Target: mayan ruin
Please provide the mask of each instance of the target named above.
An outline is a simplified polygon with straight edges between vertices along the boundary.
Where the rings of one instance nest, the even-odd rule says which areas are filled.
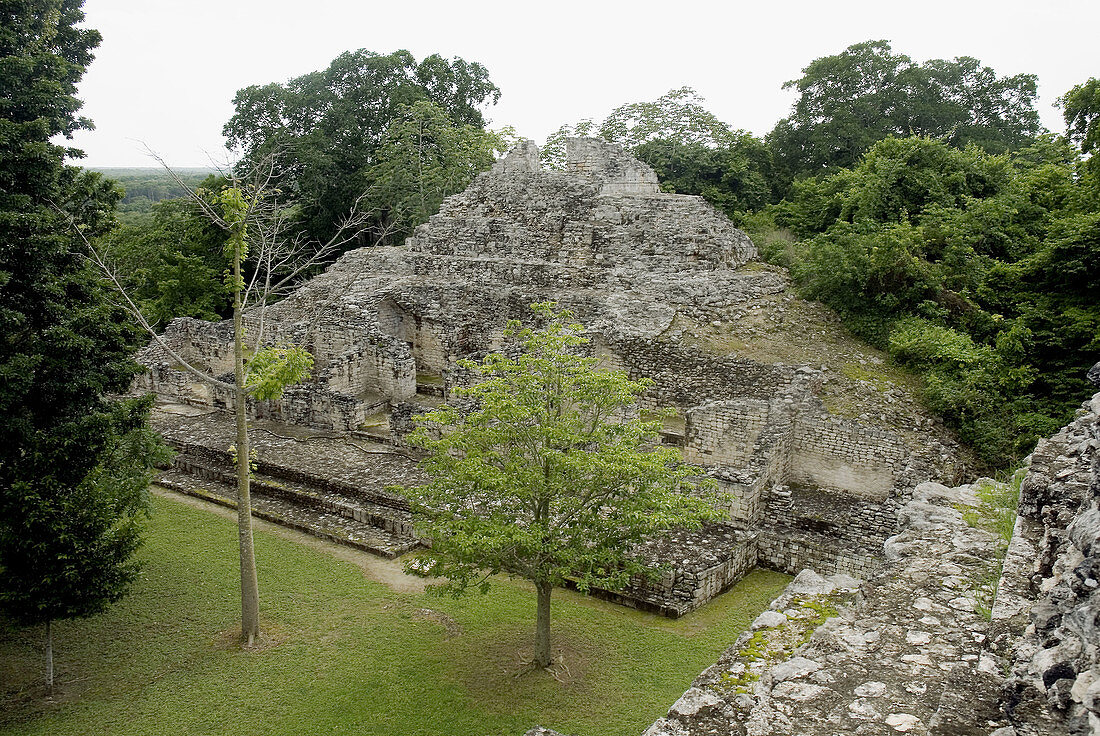
[[[553,301],[574,311],[594,337],[594,346],[607,364],[656,381],[643,409],[673,408],[662,438],[718,482],[728,518],[688,537],[654,541],[653,554],[679,559],[678,567],[657,588],[634,591],[637,604],[677,616],[707,601],[758,563],[793,574],[806,567],[861,576],[874,568],[907,488],[926,479],[948,480],[958,459],[948,441],[928,443],[921,416],[900,417],[907,431],[830,414],[822,399],[823,366],[759,360],[703,349],[690,342],[701,329],[721,337],[732,323],[756,318],[767,305],[781,312],[788,286],[779,272],[759,267],[751,241],[701,198],[660,193],[653,171],[612,145],[593,139],[570,140],[565,172],[540,170],[537,150],[530,142],[511,152],[461,194],[454,197],[402,247],[355,250],[267,313],[269,340],[306,345],[315,358],[315,380],[289,390],[279,402],[260,402],[249,408],[254,419],[294,428],[369,439],[400,449],[412,415],[446,396],[462,375],[455,361],[495,349],[507,319],[526,319],[532,302]],[[230,400],[173,366],[154,344],[140,357],[150,368],[137,387],[195,408],[230,410]],[[180,355],[220,376],[232,369],[228,326],[178,319],[164,336]],[[374,496],[366,500],[403,513],[402,499],[388,497],[383,487],[403,480],[401,474],[369,480]],[[351,459],[310,471],[329,481],[373,472]],[[179,467],[217,446],[193,433],[179,444]],[[410,461],[402,455],[382,455],[376,469]],[[258,458],[266,466],[283,453],[273,451]],[[386,521],[381,525],[407,530],[407,522]],[[164,426],[170,438],[187,427]]]
[[[995,12],[979,4],[699,4],[289,3],[115,3],[86,0],[3,0],[0,24],[0,736],[1100,736],[1100,81],[1093,47],[1070,34],[1100,25],[1100,2]]]
[[[392,558],[419,547],[406,501],[391,488],[417,479],[415,456],[404,443],[414,415],[446,400],[465,377],[456,361],[499,348],[505,321],[528,318],[528,304],[549,300],[572,310],[585,326],[603,363],[655,381],[641,411],[672,407],[660,439],[718,483],[724,518],[695,532],[673,532],[645,544],[646,557],[668,569],[661,579],[605,594],[618,602],[675,617],[701,606],[757,565],[799,575],[782,598],[646,733],[652,736],[713,733],[989,733],[1009,723],[1002,700],[1036,734],[1060,718],[1079,724],[1095,718],[1096,627],[1052,603],[1028,600],[1026,590],[1048,590],[1053,582],[1028,587],[1028,574],[1058,577],[1079,612],[1095,608],[1089,589],[1066,579],[1065,555],[1094,556],[1095,509],[1071,521],[1096,493],[1096,406],[1033,458],[1020,523],[1000,584],[1019,593],[998,596],[991,624],[980,618],[968,580],[982,572],[995,541],[962,523],[959,508],[975,503],[974,485],[949,489],[968,461],[955,442],[898,389],[868,390],[850,377],[853,358],[873,370],[875,355],[801,359],[789,345],[753,353],[737,335],[754,336],[758,345],[789,338],[777,327],[788,313],[808,332],[828,333],[828,316],[804,311],[782,271],[760,264],[751,241],[699,197],[661,193],[654,172],[613,145],[594,139],[573,139],[564,171],[542,170],[534,144],[522,144],[445,205],[401,247],[354,250],[267,313],[269,339],[306,345],[316,359],[314,378],[274,402],[249,403],[259,460],[254,488],[257,515]],[[161,403],[155,423],[179,453],[162,484],[210,499],[229,498],[230,398],[193,379],[153,344],[140,357],[149,368],[134,388],[156,392]],[[169,325],[164,337],[176,352],[217,376],[232,369],[228,326],[181,318]],[[1057,656],[1045,654],[1026,618],[1031,607],[1048,610],[1046,628],[1061,626]],[[745,655],[754,636],[790,637],[789,626],[809,642],[796,651],[788,640],[761,662]],[[829,383],[862,398],[858,404],[837,407]],[[814,632],[818,604],[843,611]],[[1038,554],[1044,573],[1025,569]],[[976,692],[986,706],[970,708]]]

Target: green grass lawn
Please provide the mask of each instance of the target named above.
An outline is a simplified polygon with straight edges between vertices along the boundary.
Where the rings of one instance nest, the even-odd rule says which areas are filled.
[[[49,701],[38,684],[42,676],[42,629],[13,630],[0,623],[0,734],[96,735],[151,734],[304,734],[409,735],[522,734],[536,723],[578,736],[637,735],[666,709],[785,585],[789,577],[759,570],[702,610],[673,621],[560,590],[554,592],[551,637],[565,664],[554,676],[542,671],[522,673],[523,649],[530,651],[534,622],[534,595],[523,583],[501,579],[488,594],[454,599],[396,590],[365,575],[352,552],[336,553],[287,538],[286,532],[256,531],[263,622],[272,642],[254,652],[232,646],[239,622],[239,587],[235,522],[166,498],[153,497],[154,513],[142,554],[147,563],[132,594],[103,615],[89,620],[60,622],[54,625],[55,658],[59,687]]]

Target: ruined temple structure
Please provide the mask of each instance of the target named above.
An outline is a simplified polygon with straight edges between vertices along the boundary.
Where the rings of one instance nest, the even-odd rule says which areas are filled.
[[[793,296],[785,271],[758,262],[753,242],[700,197],[662,193],[653,171],[612,144],[592,139],[570,140],[564,171],[542,170],[535,145],[521,144],[442,206],[403,246],[353,250],[266,313],[271,340],[306,346],[316,358],[313,378],[276,401],[250,404],[259,451],[258,508],[272,518],[307,527],[306,506],[324,511],[323,533],[395,556],[415,546],[405,502],[385,487],[416,478],[412,460],[401,454],[413,414],[444,399],[464,378],[455,361],[498,349],[507,319],[531,320],[530,303],[550,300],[574,311],[606,365],[655,381],[641,409],[673,408],[661,438],[717,482],[726,519],[695,533],[676,533],[648,542],[646,552],[671,567],[662,579],[617,594],[625,602],[677,616],[707,601],[756,564],[794,573],[806,568],[866,578],[882,559],[882,542],[895,532],[896,513],[923,480],[952,480],[959,464],[957,448],[901,387],[876,372],[882,361],[870,352],[856,354],[832,337],[841,332],[824,311]],[[224,413],[233,399],[192,378],[154,344],[139,356],[149,370],[137,384],[165,400],[157,424],[182,452],[164,482],[213,494],[228,472]],[[163,338],[187,360],[231,381],[230,326],[180,318],[170,324]]]
[[[736,642],[648,729],[643,736],[831,736],[842,734],[937,736],[1100,736],[1100,392],[1084,403],[1071,423],[1051,437],[1040,441],[1028,460],[1010,543],[972,521],[985,481],[951,488],[934,483],[921,484],[898,514],[897,533],[885,541],[883,564],[863,582],[841,575],[822,576],[804,570]],[[542,728],[538,736],[557,736]]]

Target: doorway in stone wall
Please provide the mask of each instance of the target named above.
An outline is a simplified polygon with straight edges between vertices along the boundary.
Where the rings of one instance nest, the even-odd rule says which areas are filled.
[[[417,376],[417,393],[427,397],[442,397],[444,384],[442,374],[448,363],[448,352],[444,345],[442,324],[402,307],[390,298],[386,298],[378,306],[378,321],[381,331],[405,343],[415,363]]]

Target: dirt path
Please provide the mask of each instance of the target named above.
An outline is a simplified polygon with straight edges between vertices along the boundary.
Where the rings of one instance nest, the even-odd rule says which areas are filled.
[[[359,550],[318,538],[308,534],[259,519],[253,518],[253,528],[323,552],[337,559],[349,562],[359,567],[367,578],[386,585],[397,592],[410,593],[421,593],[431,580],[404,574],[401,561],[387,559]],[[237,515],[235,510],[153,485],[149,488],[155,495],[236,521]]]

